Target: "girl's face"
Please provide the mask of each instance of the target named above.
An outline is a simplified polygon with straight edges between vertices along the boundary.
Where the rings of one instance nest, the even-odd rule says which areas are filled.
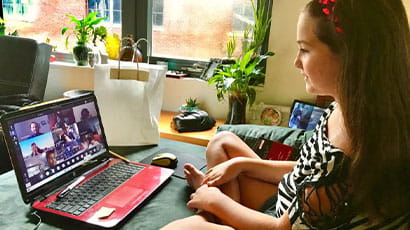
[[[304,77],[307,92],[311,94],[322,95],[329,95],[337,98],[336,90],[337,82],[337,75],[339,74],[340,62],[336,54],[331,51],[329,47],[318,39],[315,34],[316,24],[316,19],[312,18],[308,13],[301,13],[297,25],[297,41],[299,48],[294,64],[301,72]]]

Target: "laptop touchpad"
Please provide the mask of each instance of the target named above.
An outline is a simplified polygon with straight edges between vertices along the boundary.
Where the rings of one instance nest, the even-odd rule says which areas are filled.
[[[126,205],[131,203],[129,202],[135,201],[143,194],[145,190],[142,189],[129,186],[124,186],[122,187],[117,189],[114,194],[109,195],[109,199],[105,202],[107,203],[116,206],[124,207]]]

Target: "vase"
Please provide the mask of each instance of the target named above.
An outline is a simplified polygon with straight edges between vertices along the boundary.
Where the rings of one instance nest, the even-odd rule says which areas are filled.
[[[87,66],[88,64],[88,60],[89,54],[88,54],[90,50],[85,44],[81,43],[77,43],[77,47],[76,45],[73,49],[73,55],[75,63],[79,66]]]
[[[225,124],[245,124],[246,122],[246,111],[247,99],[246,95],[230,95],[229,98],[229,110],[227,118]]]
[[[133,62],[142,62],[143,60],[143,56],[141,50],[137,47],[135,45],[134,50]]]
[[[134,50],[133,46],[134,42],[131,35],[129,36],[124,38],[121,40],[126,42],[125,46],[121,47],[119,55],[120,60],[123,61],[133,61],[134,54]]]
[[[101,64],[101,57],[100,52],[98,47],[94,46],[89,50],[88,55],[88,62],[91,67],[93,67],[97,64]]]

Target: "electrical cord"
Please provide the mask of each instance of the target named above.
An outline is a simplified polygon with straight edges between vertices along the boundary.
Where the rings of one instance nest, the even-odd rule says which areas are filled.
[[[109,149],[109,153],[126,162],[126,163],[130,163],[130,160],[129,160],[121,155],[119,155],[119,154],[114,152],[110,150]]]
[[[37,217],[38,218],[38,222],[34,228],[33,230],[37,230],[40,226],[42,222],[42,221],[41,217],[37,214],[37,211],[34,211],[30,214],[33,216]]]

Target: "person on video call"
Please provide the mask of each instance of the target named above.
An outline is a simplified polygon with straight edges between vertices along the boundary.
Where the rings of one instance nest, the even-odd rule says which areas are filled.
[[[86,150],[96,146],[100,146],[102,142],[98,141],[99,137],[94,135],[93,136],[92,132],[81,137],[82,143],[81,142],[82,149]]]
[[[32,157],[41,155],[44,151],[44,150],[38,147],[36,143],[32,143],[31,145],[32,153],[31,155]]]
[[[185,164],[185,176],[189,185],[194,190],[186,206],[192,210],[197,210],[195,215],[172,222],[162,229],[281,229],[410,229],[410,185],[409,181],[410,143],[410,27],[402,0],[310,0],[299,16],[296,39],[298,50],[294,63],[300,72],[308,93],[332,96],[335,100],[323,114],[310,139],[301,147],[299,159],[295,162],[263,160],[237,136],[229,132],[220,132],[211,139],[207,147],[206,154],[208,171],[203,173],[190,164]]]
[[[29,137],[30,138],[38,136],[42,134],[40,131],[40,127],[39,123],[35,122],[31,122],[30,125],[30,129],[32,133]]]
[[[57,165],[57,162],[54,150],[48,150],[46,153],[46,159],[49,167],[51,168]]]
[[[89,110],[87,108],[83,108],[81,111],[81,115],[80,119],[81,121],[86,120],[88,120],[91,116]]]

